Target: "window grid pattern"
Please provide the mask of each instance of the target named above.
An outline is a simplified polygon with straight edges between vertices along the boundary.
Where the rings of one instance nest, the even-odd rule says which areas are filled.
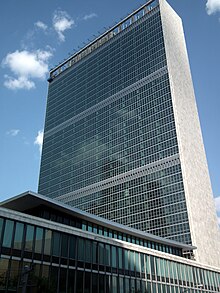
[[[168,237],[174,240],[191,244],[191,240],[185,200],[184,189],[182,179],[181,166],[178,164],[150,174],[143,176],[98,192],[74,199],[67,203],[86,211],[131,227],[163,237]]]
[[[22,223],[5,219],[0,236],[4,239],[8,233],[12,235],[12,241],[0,247],[2,255],[0,259],[0,274],[1,278],[0,287],[1,290],[13,290],[18,292],[22,285],[23,268],[26,266],[33,268],[28,280],[28,290],[34,290],[34,287],[42,292],[64,293],[63,292],[83,293],[92,292],[102,293],[146,292],[171,292],[175,293],[186,290],[195,293],[200,292],[199,285],[203,285],[202,292],[218,292],[219,288],[220,276],[218,272],[213,271],[192,265],[187,265],[178,261],[173,261],[160,257],[117,246],[110,244],[56,231],[34,226],[24,223],[18,228],[23,236],[19,244],[21,248],[17,250],[18,242],[15,236],[15,227]],[[27,246],[26,242],[27,238],[31,251]]]
[[[118,34],[97,51],[92,53],[52,81],[49,87],[45,128],[45,135],[42,156],[39,185],[39,193],[55,198],[70,194],[84,188],[118,176],[132,170],[175,156],[179,153],[169,79],[167,68],[160,12],[155,10],[153,14],[139,20],[137,24]],[[78,199],[68,200],[68,204],[75,206],[87,211],[120,223],[158,235],[191,244],[190,233],[180,166],[165,178],[153,180],[152,186],[148,183],[141,183],[146,177],[135,179],[136,188],[128,187],[124,184],[115,185],[116,190],[120,185],[121,192],[113,192],[109,188]],[[84,115],[87,110],[128,88],[134,86],[136,82],[154,75],[154,79],[150,79],[143,84],[107,104],[103,103],[96,111],[88,112]],[[66,121],[74,121],[66,125]],[[170,172],[168,167],[164,172]]]
[[[168,245],[158,242],[154,240],[146,239],[129,234],[125,232],[122,232],[112,228],[107,228],[100,224],[95,224],[90,221],[83,220],[80,218],[74,216],[70,216],[64,215],[56,210],[52,209],[42,206],[33,209],[25,211],[31,215],[35,216],[55,222],[70,226],[70,227],[74,227],[81,230],[86,231],[107,237],[125,241],[125,242],[132,243],[160,251],[175,255],[181,256],[186,258],[190,258],[192,254],[192,250],[190,253],[186,254],[183,253],[182,248],[177,248],[176,246]]]

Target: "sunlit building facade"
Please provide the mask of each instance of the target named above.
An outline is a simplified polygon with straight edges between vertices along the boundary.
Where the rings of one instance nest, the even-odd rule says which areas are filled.
[[[49,85],[39,185],[39,193],[58,200],[80,209],[124,225],[176,241],[197,246],[196,259],[208,264],[219,265],[219,234],[213,199],[193,89],[181,20],[165,0],[150,1],[50,72]]]

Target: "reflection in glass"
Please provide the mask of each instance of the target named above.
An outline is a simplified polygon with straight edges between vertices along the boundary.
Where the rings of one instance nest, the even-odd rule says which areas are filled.
[[[8,268],[9,260],[7,259],[0,259],[0,269],[1,267],[0,274],[0,289],[4,289],[6,286],[7,276]]]
[[[12,238],[14,225],[14,221],[8,220],[6,220],[5,225],[4,235],[3,240],[3,244],[1,244],[5,247],[11,248]]]
[[[27,224],[26,231],[25,247],[25,250],[29,251],[33,251],[33,246],[34,230],[34,226],[28,225]]]
[[[35,251],[36,253],[40,253],[42,252],[43,236],[43,229],[38,227],[36,229],[35,245]]]
[[[11,263],[10,275],[9,279],[8,288],[15,290],[16,290],[17,285],[19,276],[19,261],[12,260]],[[0,267],[1,269],[1,264]]]
[[[49,255],[51,254],[51,244],[52,236],[52,232],[51,230],[47,230],[46,228],[45,233],[45,237],[44,250],[44,254]]]
[[[24,224],[17,222],[16,225],[14,240],[14,248],[16,249],[20,249],[22,248],[22,244],[24,229]]]

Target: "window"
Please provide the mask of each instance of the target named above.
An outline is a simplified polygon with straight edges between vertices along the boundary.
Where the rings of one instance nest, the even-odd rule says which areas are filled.
[[[62,234],[61,247],[61,257],[67,257],[68,255],[68,242],[69,238],[67,234]]]
[[[51,251],[51,245],[52,235],[52,231],[50,230],[45,230],[45,237],[44,250],[44,254],[49,255],[50,255]]]
[[[10,248],[12,243],[12,238],[14,225],[14,221],[8,220],[6,220],[5,223],[5,228],[4,232],[3,243],[2,245],[5,247],[6,247]]]
[[[20,249],[21,251],[22,247],[23,234],[24,230],[24,224],[17,222],[16,225],[14,240],[14,248],[16,249]]]
[[[4,222],[3,218],[0,218],[0,240],[1,242],[1,238],[3,227],[3,220]]]
[[[43,229],[38,227],[36,229],[35,245],[35,251],[36,253],[40,253],[42,252],[43,236]]]
[[[76,247],[76,240],[75,236],[70,236],[69,251],[69,256],[71,259],[75,259],[76,255],[76,251],[75,253]]]
[[[33,251],[33,247],[34,231],[34,226],[28,225],[27,224],[26,231],[25,246],[25,250],[29,251]]]
[[[83,261],[84,261],[84,253],[85,249],[84,248],[85,244],[85,240],[81,238],[78,238],[78,242],[77,244],[78,250],[77,248],[78,254],[77,253],[78,257],[78,260]]]
[[[60,256],[60,240],[61,236],[60,233],[56,232],[53,232],[52,238],[53,242],[52,251],[52,255],[56,256]]]

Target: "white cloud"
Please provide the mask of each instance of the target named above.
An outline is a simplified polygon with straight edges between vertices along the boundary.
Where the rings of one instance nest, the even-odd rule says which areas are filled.
[[[214,198],[217,211],[218,212],[220,212],[220,196],[218,197],[216,197]]]
[[[216,197],[214,198],[217,212],[218,214],[218,223],[220,227],[220,196],[218,197]]]
[[[7,88],[13,90],[24,89],[29,90],[35,88],[35,83],[32,81],[26,78],[21,76],[17,78],[13,78],[9,76],[5,75],[6,81],[5,79],[4,86]]]
[[[83,17],[83,20],[88,20],[92,18],[97,17],[97,14],[93,13],[89,14],[88,14]]]
[[[35,24],[35,26],[45,31],[47,30],[47,25],[41,21],[37,21]]]
[[[35,87],[35,83],[30,79],[44,79],[49,70],[48,65],[48,60],[52,55],[51,50],[48,49],[48,51],[40,50],[30,51],[26,50],[20,51],[16,50],[16,51],[12,53],[8,53],[2,62],[3,67],[8,67],[11,71],[16,77],[13,77],[6,75],[5,76],[6,81],[4,83],[5,86],[10,89],[31,89]]]
[[[55,30],[58,34],[59,40],[63,42],[65,39],[64,32],[69,29],[74,25],[74,20],[64,11],[59,10],[55,12],[53,18],[53,26]]]
[[[19,129],[12,129],[8,131],[7,130],[6,134],[12,136],[17,136],[20,131]]]
[[[218,11],[220,11],[220,0],[207,0],[206,7],[207,13],[210,15]]]
[[[35,138],[34,144],[39,146],[39,150],[41,153],[42,149],[43,141],[43,137],[44,135],[43,130],[40,130]]]

